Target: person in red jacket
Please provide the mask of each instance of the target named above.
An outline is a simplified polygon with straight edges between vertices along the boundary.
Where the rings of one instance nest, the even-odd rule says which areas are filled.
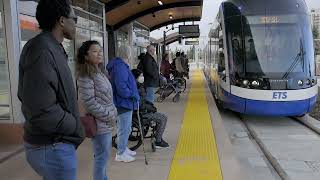
[[[170,79],[171,67],[171,65],[169,61],[169,55],[166,53],[163,57],[162,61],[161,62],[160,72],[161,72],[163,76],[167,79]]]

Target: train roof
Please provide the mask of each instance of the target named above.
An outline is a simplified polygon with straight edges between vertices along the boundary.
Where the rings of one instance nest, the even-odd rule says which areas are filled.
[[[222,5],[225,15],[225,17],[238,15],[242,14],[243,15],[254,15],[283,14],[308,14],[308,9],[306,4],[304,0],[227,0],[222,3]]]

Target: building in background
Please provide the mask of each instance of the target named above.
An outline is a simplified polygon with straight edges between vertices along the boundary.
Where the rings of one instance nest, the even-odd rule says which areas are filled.
[[[138,57],[140,54],[141,53],[146,53],[147,49],[146,49],[147,47],[150,43],[150,32],[149,28],[148,28],[142,24],[136,21],[133,24],[133,32],[132,30],[133,38],[133,66],[135,69],[139,62]]]
[[[318,35],[320,35],[320,9],[311,9],[311,23],[314,29],[315,27],[318,31]]]
[[[314,38],[315,55],[316,65],[316,75],[319,76],[320,76],[320,9],[311,9],[311,19]]]

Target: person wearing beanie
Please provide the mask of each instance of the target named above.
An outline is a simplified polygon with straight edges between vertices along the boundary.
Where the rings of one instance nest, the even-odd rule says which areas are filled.
[[[168,119],[166,115],[157,111],[157,109],[154,105],[154,104],[150,102],[145,99],[146,95],[146,92],[144,86],[144,78],[143,73],[141,70],[137,69],[132,69],[132,73],[136,79],[138,90],[140,97],[140,114],[141,112],[143,118],[145,119],[152,120],[157,123],[156,124],[156,128],[155,135],[156,143],[155,141],[156,148],[168,148],[169,144],[165,141],[163,139],[163,134],[165,130],[166,124]]]

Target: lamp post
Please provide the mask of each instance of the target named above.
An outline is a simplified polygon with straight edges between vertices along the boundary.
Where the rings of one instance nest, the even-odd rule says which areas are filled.
[[[162,54],[164,55],[166,51],[166,31],[163,31],[163,50]]]
[[[175,29],[175,28],[173,25],[172,28],[166,31],[165,29],[163,32],[163,56],[165,54],[166,50],[166,33],[168,33],[170,31]]]

